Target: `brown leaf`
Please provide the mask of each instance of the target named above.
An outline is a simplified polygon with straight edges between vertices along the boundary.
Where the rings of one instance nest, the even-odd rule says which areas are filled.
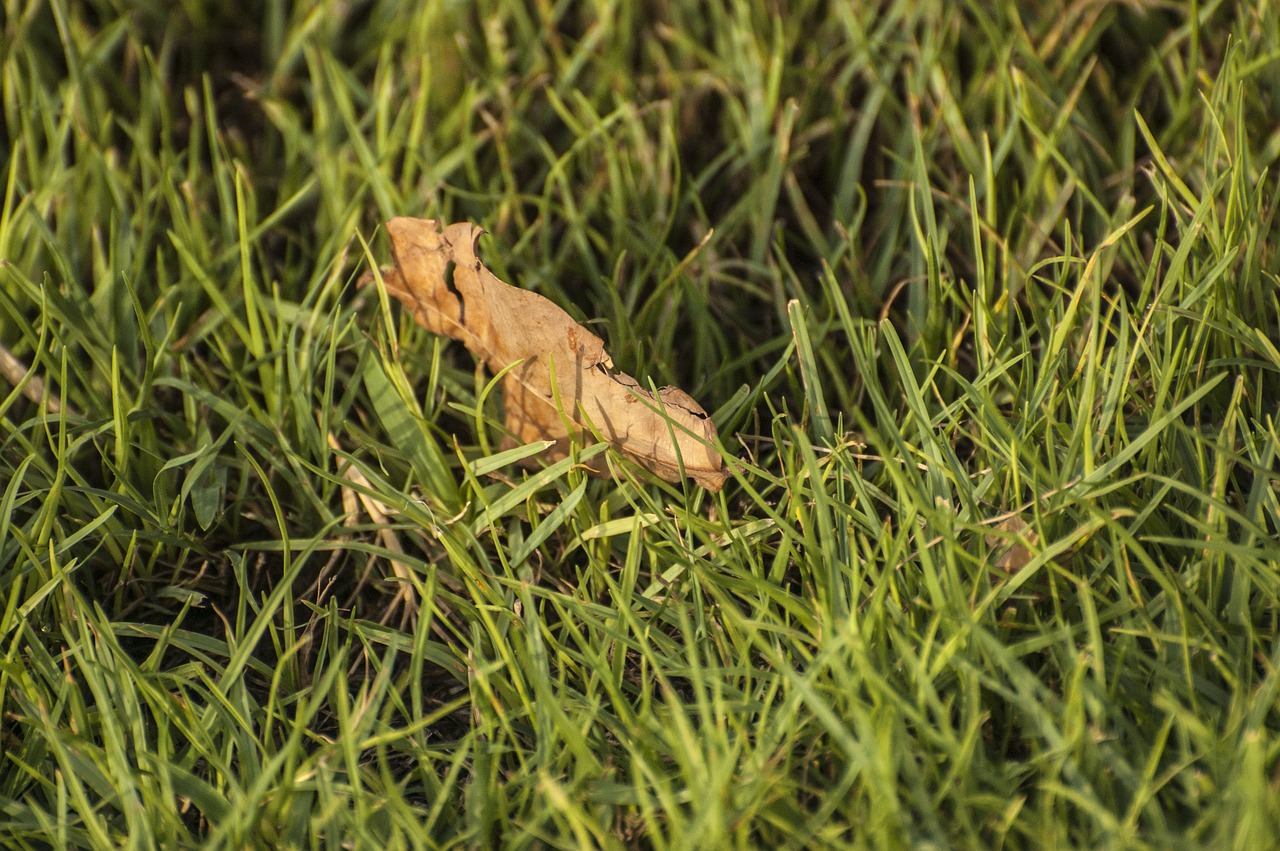
[[[994,562],[994,566],[1005,573],[1016,573],[1029,564],[1035,556],[1032,548],[1038,546],[1039,538],[1036,532],[1016,514],[1008,517],[994,527],[996,534],[986,535],[986,545],[994,551],[1004,547]]]
[[[396,267],[384,275],[387,292],[400,300],[426,329],[459,340],[495,374],[515,364],[502,378],[505,426],[518,441],[555,440],[539,457],[549,462],[567,456],[571,437],[592,443],[591,427],[616,450],[667,481],[679,481],[681,460],[685,474],[710,491],[719,491],[727,476],[715,446],[716,430],[706,411],[684,392],[674,387],[661,388],[656,397],[626,374],[615,373],[602,341],[548,299],[502,282],[476,258],[475,243],[484,230],[467,222],[442,227],[438,221],[399,217],[386,222]],[[595,465],[593,472],[607,475],[607,467]]]

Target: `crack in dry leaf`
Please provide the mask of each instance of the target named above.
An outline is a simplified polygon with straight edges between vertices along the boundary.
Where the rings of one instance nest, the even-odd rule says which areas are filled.
[[[442,226],[438,221],[399,217],[387,222],[396,267],[383,275],[387,291],[408,307],[424,328],[460,341],[494,374],[503,373],[504,421],[511,436],[505,443],[551,440],[555,443],[537,457],[549,462],[567,456],[572,438],[593,443],[592,431],[628,458],[668,481],[678,481],[682,473],[709,490],[719,491],[727,477],[716,443],[716,430],[707,412],[685,392],[675,387],[660,388],[655,396],[626,373],[616,373],[602,340],[545,297],[501,282],[475,255],[475,243],[484,230],[468,222]],[[591,467],[593,473],[609,475],[601,457]]]

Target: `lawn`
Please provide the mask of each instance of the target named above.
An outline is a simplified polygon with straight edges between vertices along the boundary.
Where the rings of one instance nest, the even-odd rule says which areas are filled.
[[[1280,8],[1273,0],[879,0],[281,2],[3,0],[0,33],[0,848],[1267,848],[1280,833]],[[662,480],[613,449],[579,440],[562,460],[516,464],[531,448],[507,449],[499,381],[459,343],[421,328],[387,291],[388,220],[399,215],[479,224],[481,259],[502,280],[541,294],[603,339],[615,365],[647,387],[680,386],[710,412],[729,476],[722,490]]]

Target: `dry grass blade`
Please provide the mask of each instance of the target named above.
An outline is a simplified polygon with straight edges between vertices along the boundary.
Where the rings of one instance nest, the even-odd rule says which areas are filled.
[[[341,475],[354,486],[342,488],[343,506],[347,516],[344,525],[349,526],[354,524],[360,507],[367,513],[371,520],[378,528],[378,540],[386,549],[394,553],[404,554],[404,550],[396,534],[389,524],[389,518],[392,512],[385,504],[368,493],[374,488],[365,475],[353,464],[348,462],[341,469]],[[384,623],[401,605],[407,617],[413,617],[418,611],[418,602],[414,595],[411,568],[401,560],[391,557],[389,561],[394,575],[398,581],[398,587],[395,597],[387,608]],[[341,448],[331,432],[328,437],[329,446],[337,451]]]
[[[64,406],[56,395],[47,393],[45,383],[41,377],[32,373],[29,367],[18,358],[6,347],[0,344],[0,374],[13,386],[20,387],[23,395],[36,404],[45,403],[50,414],[56,415],[64,410]],[[67,413],[74,414],[74,410],[66,406]]]

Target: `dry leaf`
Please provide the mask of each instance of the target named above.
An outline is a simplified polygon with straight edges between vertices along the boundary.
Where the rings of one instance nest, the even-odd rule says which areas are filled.
[[[719,491],[727,476],[715,447],[716,429],[703,407],[676,387],[660,388],[656,397],[627,375],[614,372],[603,342],[548,299],[502,282],[476,258],[475,243],[484,230],[467,222],[442,227],[438,221],[399,217],[386,222],[396,267],[383,275],[388,293],[400,300],[426,329],[461,341],[494,375],[512,366],[502,379],[505,425],[518,442],[556,441],[538,457],[550,462],[567,455],[571,436],[592,443],[591,429],[622,454],[666,480],[679,481],[681,471],[708,490]],[[607,474],[605,466],[595,466],[593,472]]]
[[[998,570],[1011,574],[1019,571],[1032,561],[1034,554],[1031,548],[1038,546],[1039,538],[1035,530],[1030,528],[1019,516],[1013,514],[994,527],[995,531],[1002,534],[991,534],[986,536],[986,543],[989,548],[998,549],[1004,544],[1003,552],[995,559],[994,565]]]

